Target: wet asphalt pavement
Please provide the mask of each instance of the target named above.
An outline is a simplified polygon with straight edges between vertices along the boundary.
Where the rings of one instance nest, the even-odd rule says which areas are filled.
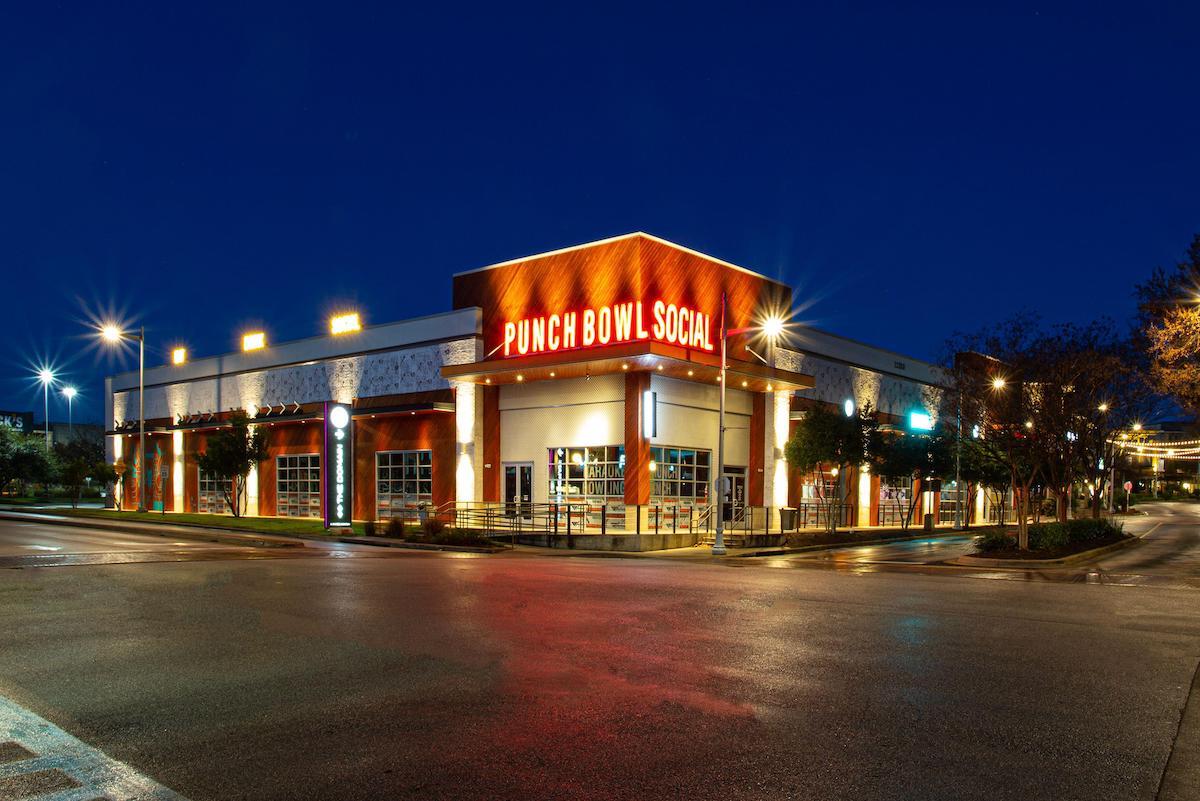
[[[884,564],[849,570],[765,569],[765,563],[714,564],[648,559],[579,559],[431,554],[349,549],[342,556],[208,559],[0,570],[0,694],[188,799],[526,798],[531,799],[1154,799],[1200,657],[1200,595],[1185,586],[1114,586],[1086,582],[980,581],[951,571],[893,572]],[[1188,571],[1190,558],[1157,553],[1150,541],[1134,550],[1155,564],[1114,563],[1113,571]],[[1198,521],[1186,508],[1157,530],[1180,548]],[[14,543],[0,522],[0,555]]]

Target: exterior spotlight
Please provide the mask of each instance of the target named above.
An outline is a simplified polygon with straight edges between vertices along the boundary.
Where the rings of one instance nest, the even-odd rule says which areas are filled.
[[[261,349],[266,346],[265,332],[258,331],[245,334],[243,337],[242,347],[243,351],[251,351]]]
[[[331,317],[330,322],[330,328],[331,334],[335,335],[361,331],[361,320],[358,312],[352,312]]]
[[[1142,424],[1139,422],[1137,422],[1132,425],[1132,429],[1135,431],[1141,431],[1142,429]]]
[[[997,390],[1001,389],[1005,387],[1006,383],[1005,379],[1001,377],[996,377],[991,381],[992,388]]]
[[[175,365],[181,365],[185,363],[187,359],[187,349],[183,347],[177,347],[172,350],[172,363]]]
[[[843,410],[846,417],[852,417],[855,410],[855,403],[853,399],[848,398],[844,401]]]
[[[116,325],[111,323],[103,325],[100,329],[100,333],[103,339],[110,343],[115,343],[121,340],[123,335],[120,328]]]
[[[1098,410],[1101,412],[1107,412],[1109,408],[1108,404],[1106,403],[1102,403],[1098,406]]]

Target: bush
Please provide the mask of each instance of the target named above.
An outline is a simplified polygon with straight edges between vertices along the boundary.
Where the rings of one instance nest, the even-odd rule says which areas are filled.
[[[1095,519],[1089,518],[1083,518],[1070,521],[1066,524],[1071,542],[1087,542],[1123,536],[1123,524],[1104,518]]]
[[[1011,537],[1002,529],[992,529],[977,537],[976,546],[979,552],[992,552],[1013,549],[1016,545],[1016,541]]]
[[[385,537],[402,538],[405,536],[405,528],[404,521],[398,517],[392,517],[387,522],[385,530]]]
[[[1031,550],[1051,550],[1063,548],[1070,542],[1070,536],[1067,525],[1057,522],[1047,523],[1029,526],[1029,546]]]
[[[375,521],[371,520],[364,523],[364,535],[370,537],[378,535]]]
[[[429,517],[422,525],[423,534],[428,538],[432,540],[440,537],[446,529],[446,523],[434,517]]]

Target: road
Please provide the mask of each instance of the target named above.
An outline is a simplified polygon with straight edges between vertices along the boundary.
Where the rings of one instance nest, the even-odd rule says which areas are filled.
[[[90,748],[139,780],[187,799],[898,799],[1165,799],[1195,771],[1182,743],[1196,727],[1179,725],[1200,658],[1199,596],[1189,587],[1049,581],[982,581],[951,571],[769,569],[765,562],[699,563],[678,560],[551,558],[355,551],[337,560],[320,551],[245,559],[238,549],[113,536],[114,547],[232,551],[227,557],[0,570],[0,693],[18,717],[47,720],[67,753]],[[0,554],[25,545],[65,543],[77,533],[21,530],[0,522]],[[1188,569],[1188,558],[1165,559],[1147,544],[1139,549],[1161,576]],[[1166,511],[1154,536],[1198,524],[1190,510]],[[1162,795],[1159,788],[1173,748],[1176,754]]]

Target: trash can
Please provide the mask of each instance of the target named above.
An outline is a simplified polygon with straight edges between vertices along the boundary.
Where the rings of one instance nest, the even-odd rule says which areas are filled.
[[[781,531],[794,531],[797,526],[797,509],[789,507],[780,507]]]

